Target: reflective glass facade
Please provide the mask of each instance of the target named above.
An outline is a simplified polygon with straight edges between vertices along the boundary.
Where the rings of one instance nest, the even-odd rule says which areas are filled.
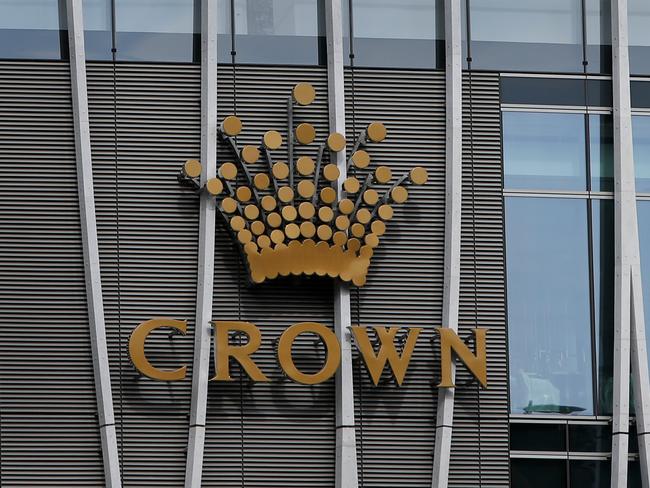
[[[612,191],[612,131],[610,115],[589,115],[577,112],[505,111],[503,115],[504,188],[506,192],[506,230],[511,406],[512,413],[558,413],[590,415],[611,413],[612,369],[611,343],[613,336],[613,203],[610,195],[590,200],[587,192]]]
[[[0,0],[0,59],[57,59],[66,58],[68,49],[64,0]]]

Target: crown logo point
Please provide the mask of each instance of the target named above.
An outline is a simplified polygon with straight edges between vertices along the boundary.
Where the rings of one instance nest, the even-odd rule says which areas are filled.
[[[348,143],[344,135],[333,131],[318,145],[316,153],[295,155],[296,143],[306,147],[316,140],[316,130],[311,123],[302,121],[295,125],[295,109],[310,105],[316,99],[316,91],[310,83],[299,83],[294,86],[288,99],[286,151],[287,162],[276,159],[272,151],[280,151],[285,141],[279,130],[269,130],[264,133],[259,145],[250,144],[239,147],[235,138],[243,131],[243,122],[234,114],[224,118],[218,130],[219,137],[231,150],[234,160],[220,164],[217,177],[209,179],[201,186],[200,179],[203,169],[199,160],[185,161],[178,178],[181,184],[215,199],[217,210],[232,238],[238,245],[253,283],[262,283],[280,276],[299,275],[329,276],[362,287],[365,283],[372,257],[394,214],[393,205],[405,203],[409,196],[407,185],[424,185],[429,177],[425,168],[415,167],[393,181],[393,173],[390,167],[382,165],[370,170],[371,157],[366,150],[369,144],[383,142],[387,136],[387,128],[381,122],[372,122],[359,132],[344,164],[337,164],[338,155],[345,150]],[[341,181],[342,169],[351,174]],[[337,193],[339,182],[342,189]]]

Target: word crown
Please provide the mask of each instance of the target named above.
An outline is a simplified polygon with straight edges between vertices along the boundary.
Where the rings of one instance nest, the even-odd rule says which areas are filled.
[[[219,165],[218,176],[200,184],[202,164],[194,159],[186,161],[179,176],[180,183],[217,198],[217,209],[232,237],[238,243],[251,279],[255,283],[289,275],[327,275],[363,287],[373,253],[386,229],[386,224],[393,216],[393,205],[407,202],[409,184],[423,185],[427,180],[427,171],[421,167],[415,167],[394,181],[391,169],[385,165],[370,169],[370,156],[365,149],[369,143],[379,143],[385,139],[387,132],[383,124],[373,121],[356,136],[348,161],[343,158],[347,142],[342,134],[334,132],[318,145],[315,158],[303,154],[294,161],[295,145],[308,146],[316,140],[316,130],[312,124],[305,122],[294,125],[294,108],[312,104],[316,94],[312,84],[298,83],[288,99],[286,161],[279,161],[272,154],[283,146],[283,135],[274,129],[264,133],[261,144],[239,147],[235,138],[242,132],[243,123],[236,115],[228,115],[221,124],[217,133],[233,153],[233,161]],[[353,175],[345,178],[337,192],[343,170]]]

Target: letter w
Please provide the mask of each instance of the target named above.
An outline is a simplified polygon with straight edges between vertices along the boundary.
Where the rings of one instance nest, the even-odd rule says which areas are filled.
[[[417,340],[422,328],[413,327],[409,329],[406,342],[403,348],[401,357],[396,350],[394,339],[400,328],[396,327],[387,328],[379,326],[373,327],[378,337],[380,346],[377,354],[376,354],[368,336],[367,327],[355,326],[351,328],[357,344],[375,386],[378,385],[381,376],[387,361],[398,383],[401,386]]]

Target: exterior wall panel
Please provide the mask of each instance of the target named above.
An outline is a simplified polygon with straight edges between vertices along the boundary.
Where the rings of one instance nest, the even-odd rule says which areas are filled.
[[[2,331],[0,348],[0,486],[100,486],[104,484],[90,345],[82,249],[69,66],[61,62],[1,62],[0,67],[0,163],[3,176],[0,182],[0,325]]]
[[[319,322],[333,328],[333,282],[326,278],[281,278],[251,287],[235,246],[220,219],[217,225],[216,240],[213,316],[215,320],[242,320],[254,323],[262,330],[262,345],[253,358],[272,383],[250,383],[235,363],[231,361],[233,382],[217,382],[209,384],[203,486],[234,487],[248,486],[281,487],[330,487],[334,485],[335,428],[333,379],[315,386],[300,385],[284,377],[276,362],[273,342],[288,326],[305,321]],[[326,71],[318,68],[238,67],[234,74],[231,66],[220,66],[218,73],[218,120],[236,112],[245,126],[237,140],[239,144],[259,144],[265,131],[276,128],[286,141],[287,98],[297,82],[312,82],[317,92],[315,103],[295,110],[295,123],[310,122],[316,127],[317,139],[309,146],[297,146],[295,158],[304,154],[315,158],[317,142],[324,141],[328,133]],[[317,372],[323,359],[323,346],[308,338],[296,341],[294,352],[297,365],[305,371]],[[218,147],[218,165],[233,158],[232,154],[221,141]],[[249,167],[253,173],[263,170],[267,165],[263,159]],[[285,146],[273,153],[274,159],[286,161]]]
[[[464,74],[463,100],[463,199],[461,257],[461,297],[459,323],[459,337],[464,338],[471,336],[471,328],[487,327],[488,389],[481,389],[465,367],[457,366],[456,390],[449,486],[508,486],[508,421],[507,346],[505,310],[505,272],[503,226],[503,208],[499,92],[498,75],[483,73],[469,75]]]
[[[198,65],[117,64],[114,78],[112,64],[91,63],[88,67],[88,87],[98,232],[107,335],[121,465],[125,486],[182,486],[184,477],[191,384],[191,373],[198,245],[198,204],[194,195],[180,188],[176,177],[185,159],[198,159],[200,144],[200,82]],[[150,336],[145,350],[151,362],[158,367],[174,369],[183,364],[188,365],[188,377],[178,382],[160,382],[139,375],[129,361],[128,340],[133,329],[140,323],[153,317],[167,317],[188,321],[188,336],[170,336],[167,332],[157,331]]]
[[[355,69],[346,73],[346,110],[348,139],[372,121],[384,122],[389,134],[383,142],[370,144],[371,168],[388,164],[396,178],[417,165],[428,169],[429,181],[424,187],[409,187],[409,200],[404,204],[395,206],[395,217],[387,224],[387,230],[374,254],[366,287],[351,292],[352,323],[367,326],[423,327],[403,385],[399,387],[386,371],[379,386],[375,387],[358,355],[355,360],[355,386],[359,480],[363,487],[422,487],[431,485],[437,391],[434,352],[431,342],[434,336],[434,327],[441,325],[445,196],[445,81],[443,72]]]

